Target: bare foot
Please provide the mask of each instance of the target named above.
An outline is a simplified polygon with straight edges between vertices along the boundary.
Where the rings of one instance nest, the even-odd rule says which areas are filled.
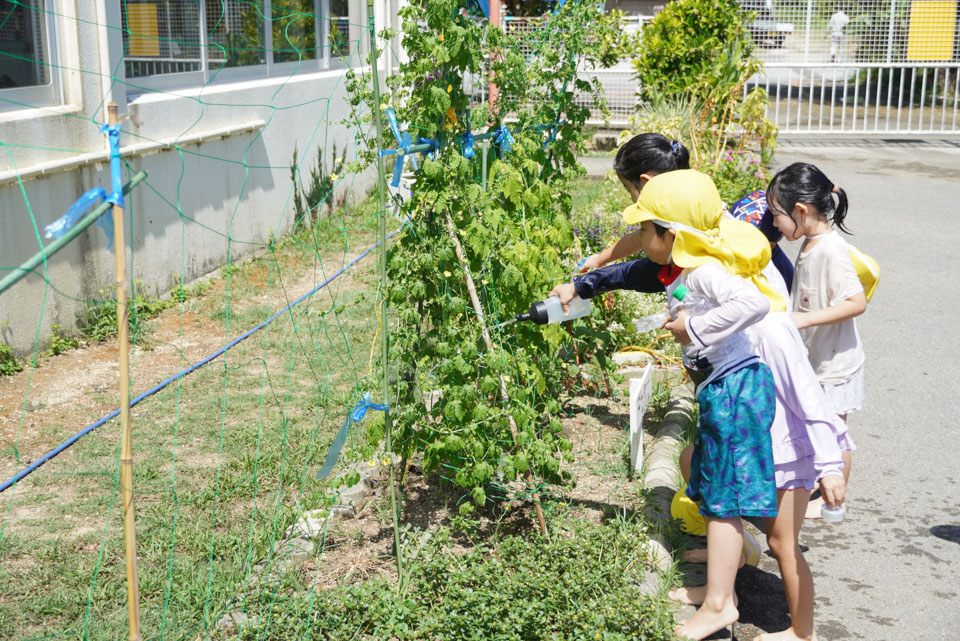
[[[739,614],[737,609],[731,601],[722,610],[716,610],[701,606],[693,616],[676,627],[675,634],[682,639],[692,639],[696,641],[702,640],[718,631],[731,625],[738,620]]]
[[[792,627],[786,630],[778,632],[761,634],[755,637],[753,641],[818,641],[815,633],[808,637],[799,636]]]
[[[820,519],[822,518],[821,509],[824,504],[824,500],[820,498],[809,501],[804,518],[809,520]]]
[[[706,590],[706,586],[697,586],[695,587],[683,587],[672,590],[668,593],[668,599],[682,603],[692,605],[701,605],[704,601]]]
[[[679,556],[681,561],[689,563],[706,564],[707,562],[707,552],[706,548],[696,548],[682,551]],[[741,555],[738,567],[743,567],[746,560],[743,554]]]
[[[671,600],[690,605],[701,605],[704,600],[706,592],[706,586],[686,587],[678,588],[669,592],[668,596]],[[738,597],[734,593],[733,598],[734,607],[738,606]]]

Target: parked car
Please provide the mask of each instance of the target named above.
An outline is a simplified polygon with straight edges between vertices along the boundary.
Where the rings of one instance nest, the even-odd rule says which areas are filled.
[[[781,48],[786,37],[794,31],[794,23],[777,21],[774,15],[772,0],[741,0],[741,8],[743,12],[751,12],[756,13],[756,18],[748,25],[748,29],[757,45],[761,47]]]

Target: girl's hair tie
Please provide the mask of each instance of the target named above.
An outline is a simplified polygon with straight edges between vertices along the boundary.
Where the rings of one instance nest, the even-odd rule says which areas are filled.
[[[675,154],[679,153],[680,149],[680,143],[676,140],[671,140],[670,143],[671,148],[673,153]]]

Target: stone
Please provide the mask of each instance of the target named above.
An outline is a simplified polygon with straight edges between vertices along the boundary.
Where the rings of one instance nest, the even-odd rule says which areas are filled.
[[[606,132],[599,132],[594,135],[592,140],[594,149],[599,150],[612,150],[617,147],[618,137],[618,133]]]
[[[223,630],[239,630],[248,629],[257,625],[258,617],[239,612],[232,612],[226,614],[217,621],[216,628]]]

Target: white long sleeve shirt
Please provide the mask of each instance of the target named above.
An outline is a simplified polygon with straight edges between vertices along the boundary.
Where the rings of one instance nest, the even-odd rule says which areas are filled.
[[[682,347],[684,365],[707,375],[697,391],[707,384],[759,360],[753,348],[752,341],[742,330],[762,319],[770,311],[769,301],[753,284],[728,272],[720,264],[711,263],[692,269],[684,270],[679,278],[666,287],[671,316],[675,317],[681,308],[689,315],[684,326],[692,342]],[[689,290],[682,302],[673,297],[673,293],[681,283]]]

